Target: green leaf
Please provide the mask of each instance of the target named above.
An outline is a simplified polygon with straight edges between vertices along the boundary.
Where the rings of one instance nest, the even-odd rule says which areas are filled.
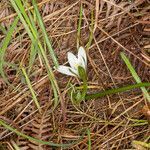
[[[82,2],[80,8],[79,21],[77,31],[77,50],[79,47],[80,43],[80,39],[81,27],[82,19],[83,11]]]
[[[87,75],[86,71],[83,67],[79,66],[78,65],[78,70],[79,76],[83,81],[83,88],[80,98],[81,99],[77,101],[82,102],[84,99],[85,101],[85,96],[87,92],[88,87],[87,82]]]
[[[99,92],[91,94],[87,94],[85,97],[85,100],[88,100],[98,98],[103,97],[107,95],[114,94],[127,91],[130,90],[141,87],[147,87],[145,86],[150,87],[150,83],[137,83],[139,84],[130,85],[115,89],[111,89],[104,91]]]
[[[59,88],[51,67],[48,60],[47,55],[45,52],[45,51],[41,43],[38,38],[38,35],[37,30],[34,25],[35,24],[31,21],[29,20],[33,20],[31,14],[30,17],[28,17],[24,8],[22,4],[21,0],[10,0],[11,3],[18,15],[26,30],[30,38],[33,43],[34,44],[36,40],[39,48],[39,51],[41,55],[43,58],[44,62],[48,75],[49,79],[51,83],[52,88],[54,93],[55,100],[54,101],[54,107],[55,109],[58,104],[58,100],[59,96],[58,97],[59,92]],[[37,14],[35,15],[39,16]],[[37,11],[35,12],[37,13]]]
[[[17,135],[29,140],[32,141],[45,145],[49,145],[55,147],[59,147],[66,148],[71,146],[81,141],[81,139],[80,139],[75,142],[73,142],[69,144],[56,144],[52,142],[44,141],[40,139],[34,138],[30,136],[24,134],[18,131],[17,129],[13,128],[5,123],[4,121],[0,119],[0,125],[5,127],[7,129],[17,134]]]
[[[28,72],[30,72],[34,62],[36,58],[36,56],[38,52],[38,45],[33,43],[32,41],[31,47],[29,59],[29,67]]]
[[[121,54],[121,57],[127,66],[130,72],[137,83],[142,83],[140,78],[133,67],[129,60],[123,52],[121,52],[120,56]],[[150,96],[148,92],[145,87],[141,87],[141,89],[144,95],[147,99],[150,103]]]
[[[87,129],[88,141],[88,150],[92,150],[91,147],[91,140],[90,131],[91,130]]]
[[[57,58],[53,49],[49,38],[48,37],[44,24],[42,20],[42,18],[40,14],[36,3],[35,0],[32,0],[33,5],[36,13],[37,19],[37,20],[42,31],[42,33],[43,35],[49,50],[51,56],[53,61],[56,68],[59,66]]]
[[[36,96],[35,92],[32,86],[28,76],[24,68],[22,67],[21,69],[23,73],[24,77],[25,75],[26,82],[28,86],[28,88],[29,88],[32,95],[33,100],[35,103],[37,107],[37,108],[41,114],[41,108]]]
[[[5,61],[4,58],[6,50],[11,40],[11,38],[16,27],[18,22],[19,18],[17,17],[12,24],[9,30],[8,31],[6,36],[2,42],[2,47],[0,49],[0,74],[3,78],[5,81],[5,82],[9,84],[6,76],[4,72],[4,69],[3,69]]]
[[[90,32],[88,43],[86,45],[87,50],[91,45],[93,39],[93,35],[94,25],[94,12],[92,10],[91,15],[91,24],[89,28]]]
[[[78,65],[78,70],[79,76],[83,81],[87,80],[87,76],[86,71],[83,67],[79,66]]]

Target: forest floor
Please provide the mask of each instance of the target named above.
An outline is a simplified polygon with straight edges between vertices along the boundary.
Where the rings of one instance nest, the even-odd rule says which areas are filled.
[[[0,0],[0,126],[0,149],[19,150],[49,150],[53,149],[84,150],[125,150],[127,149],[146,150],[150,149],[150,129],[149,125],[150,119],[150,104],[149,87],[132,89],[114,94],[106,95],[102,97],[96,97],[89,100],[83,100],[77,104],[74,99],[73,94],[83,90],[82,81],[77,77],[64,75],[57,71],[58,64],[69,66],[67,57],[67,53],[71,52],[77,56],[79,45],[85,48],[87,56],[87,95],[111,89],[119,88],[141,82],[150,82],[150,0],[43,0],[37,0],[36,5],[33,1],[9,0],[11,1]],[[135,70],[131,71],[129,67],[121,57],[121,51],[128,59]],[[133,72],[137,72],[136,76]]]

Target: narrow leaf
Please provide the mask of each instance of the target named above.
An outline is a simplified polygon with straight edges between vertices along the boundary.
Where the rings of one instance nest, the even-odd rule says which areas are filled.
[[[11,38],[16,27],[18,22],[19,18],[17,17],[12,24],[10,28],[7,33],[7,34],[5,38],[2,42],[2,47],[0,49],[0,75],[2,76],[6,83],[8,83],[7,77],[6,76],[4,72],[3,66],[5,61],[4,58],[6,50],[11,40]]]
[[[0,125],[3,126],[7,129],[17,134],[17,135],[29,140],[32,141],[45,145],[48,145],[56,147],[61,147],[66,148],[71,146],[79,142],[81,139],[80,139],[75,142],[69,143],[71,144],[56,144],[52,142],[45,141],[35,138],[32,137],[27,135],[20,132],[16,129],[12,127],[7,124],[2,120],[0,118]]]
[[[139,84],[130,85],[115,89],[112,89],[108,90],[95,93],[91,94],[87,94],[85,97],[86,100],[90,100],[91,99],[103,97],[107,95],[114,94],[127,91],[130,90],[141,87],[147,87],[145,86],[150,87],[150,83],[137,83]]]
[[[44,36],[44,38],[48,47],[50,54],[52,58],[54,64],[57,69],[59,65],[58,62],[58,61],[56,57],[55,53],[53,49],[49,38],[48,37],[45,27],[40,14],[36,3],[35,0],[32,0],[33,5],[36,13],[38,23],[39,23],[41,29]]]
[[[35,103],[40,113],[41,113],[41,108],[39,103],[35,94],[35,92],[32,86],[27,74],[24,68],[23,67],[21,68],[24,76],[26,80],[26,82],[28,86],[28,88],[29,88],[32,95],[33,100]]]
[[[79,47],[80,43],[80,39],[81,27],[82,19],[83,11],[82,2],[80,8],[79,21],[77,31],[77,50]]]
[[[141,83],[141,79],[140,78],[133,67],[129,60],[123,52],[121,52],[121,55],[120,53],[121,57],[127,66],[130,72],[137,83]],[[141,89],[144,95],[147,99],[150,103],[150,96],[148,92],[145,87],[141,87]]]

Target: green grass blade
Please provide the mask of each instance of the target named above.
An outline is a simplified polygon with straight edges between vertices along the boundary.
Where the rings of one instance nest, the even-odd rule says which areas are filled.
[[[20,11],[23,16],[31,31],[34,37],[38,36],[37,35],[36,32],[37,34],[36,29],[36,27],[35,29],[31,22],[29,18],[26,13],[25,9],[22,4],[21,0],[14,0],[16,4],[20,10],[19,14],[20,13]]]
[[[134,145],[139,145],[145,148],[146,148],[150,149],[150,143],[147,143],[139,141],[134,140],[132,143]]]
[[[31,47],[29,59],[29,65],[28,74],[30,72],[34,62],[36,58],[37,52],[38,54],[37,48],[38,50],[38,46],[36,43],[35,46],[32,42]]]
[[[4,55],[9,43],[10,43],[11,37],[15,28],[17,25],[19,18],[17,17],[12,24],[9,30],[8,29],[7,35],[3,41],[3,42],[0,53],[0,57],[3,56],[4,56]]]
[[[17,17],[12,24],[10,28],[7,33],[7,34],[5,38],[2,42],[2,47],[0,49],[0,74],[3,78],[5,81],[6,82],[8,83],[7,77],[6,77],[4,72],[3,67],[5,61],[4,60],[4,56],[7,48],[10,42],[11,38],[11,36],[12,36],[15,29],[17,25],[19,18]]]
[[[58,96],[59,90],[56,79],[55,78],[52,70],[49,64],[49,62],[47,58],[47,56],[43,48],[41,43],[38,39],[38,36],[36,30],[33,30],[32,23],[29,23],[30,19],[29,21],[28,17],[26,17],[25,12],[25,8],[24,10],[22,4],[20,1],[21,0],[10,0],[12,5],[17,13],[25,28],[32,42],[35,43],[36,39],[38,44],[39,49],[44,61],[48,75],[50,81],[53,89],[55,99],[54,104],[54,109],[57,106],[58,102]],[[32,28],[32,32],[30,29],[31,28]],[[19,4],[16,3],[19,2]],[[21,15],[24,14],[24,16]],[[28,18],[26,19],[24,18]],[[27,22],[25,21],[27,20]],[[30,28],[28,27],[30,26]]]
[[[15,1],[14,0],[10,0],[10,1],[16,12],[19,17],[19,18],[23,24],[29,36],[33,43],[34,39],[34,38],[31,31],[30,32],[30,27],[29,29],[28,25],[25,20],[23,16],[22,15],[22,14],[19,9],[18,6],[17,6]]]
[[[39,32],[37,32],[35,24],[33,20],[35,20],[32,17],[31,13],[28,10],[29,16],[29,18],[26,14],[25,9],[24,9],[20,0],[16,0],[16,3],[11,0],[11,2],[13,6],[18,14],[18,15],[24,26],[32,42],[31,47],[30,55],[29,60],[29,68],[28,72],[30,72],[32,66],[36,57],[37,51],[38,50],[34,47],[38,47],[37,45],[37,41],[34,36],[35,35],[36,35],[36,39],[38,36],[37,37],[38,33]],[[32,29],[32,30],[34,33],[34,35],[32,33],[30,29]]]
[[[145,86],[150,87],[150,83],[137,83],[139,84],[130,85],[123,87],[115,89],[112,89],[100,92],[92,94],[88,94],[85,96],[85,100],[90,100],[91,99],[103,97],[107,95],[114,94],[127,91],[128,90],[130,90],[141,87],[147,87]]]
[[[91,130],[87,129],[88,141],[88,150],[92,150],[91,147],[91,140],[90,131]]]
[[[86,45],[87,50],[91,45],[93,39],[93,35],[94,25],[94,12],[92,10],[91,15],[91,24],[89,28],[90,30],[90,34],[88,42]]]
[[[126,119],[131,120],[129,121],[133,122],[132,126],[139,126],[148,125],[148,120],[141,120],[129,118]]]
[[[38,46],[39,44],[40,51],[42,55],[45,62],[46,69],[48,74],[49,79],[51,82],[52,87],[54,94],[55,99],[54,103],[54,107],[55,109],[58,104],[58,98],[59,88],[56,80],[52,70],[49,64],[49,62],[43,48],[41,44],[39,42]]]
[[[123,52],[121,52],[120,56],[121,54],[121,57],[127,66],[130,72],[137,83],[141,83],[141,79],[140,78],[133,67],[129,60]],[[150,96],[148,92],[145,87],[141,87],[141,89],[145,97],[145,99],[146,97],[149,102],[150,102]]]
[[[80,44],[80,40],[81,26],[82,20],[83,12],[82,2],[80,8],[79,21],[77,31],[77,50],[79,48]]]
[[[19,146],[13,141],[11,141],[12,144],[14,148],[14,150],[20,150]]]
[[[47,34],[45,27],[40,14],[36,3],[35,0],[32,0],[32,1],[35,11],[37,18],[37,20],[41,29],[45,40],[49,50],[51,56],[54,64],[56,68],[59,66],[58,61],[56,57],[55,53],[53,49],[50,41]]]
[[[29,61],[29,68],[28,72],[30,72],[34,62],[36,58],[36,55],[39,54],[38,51],[39,47],[38,46],[38,39],[37,41],[34,37],[34,40],[32,40],[31,48],[30,52]],[[40,37],[39,36],[38,32],[36,28],[36,26],[34,22],[34,20],[30,11],[28,11],[30,21],[34,29],[34,31],[36,34],[36,38]]]
[[[26,82],[28,86],[28,88],[29,88],[32,95],[33,100],[35,103],[40,113],[41,113],[41,108],[36,96],[35,93],[34,89],[33,89],[30,81],[26,72],[24,68],[22,67],[21,69],[26,80]]]
[[[24,15],[27,16],[29,18],[28,22],[26,21],[27,23],[29,22],[30,25],[30,27],[32,30],[31,30],[35,38],[39,38],[39,35],[36,27],[36,24],[35,24],[35,17],[34,18],[35,15],[33,10],[33,13],[32,12],[30,12],[30,10],[27,11],[28,12],[28,16],[27,15]],[[27,5],[28,3],[27,2],[24,4],[27,10]],[[26,14],[26,12],[24,12]],[[24,2],[24,1],[23,1]],[[25,11],[25,10],[24,10]],[[33,15],[32,14],[33,14]],[[26,20],[26,19],[25,19]],[[37,42],[36,42],[37,43]]]
[[[71,146],[79,142],[81,139],[80,139],[75,142],[73,142],[69,144],[56,144],[52,142],[49,142],[34,138],[30,136],[24,134],[18,131],[17,129],[13,128],[7,124],[2,120],[0,118],[0,125],[3,126],[10,131],[14,132],[16,135],[17,133],[17,135],[29,140],[29,141],[33,141],[44,145],[49,145],[55,147],[59,147],[66,148]]]

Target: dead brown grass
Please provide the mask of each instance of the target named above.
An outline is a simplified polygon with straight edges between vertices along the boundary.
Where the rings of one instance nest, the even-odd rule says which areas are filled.
[[[32,100],[30,92],[25,83],[21,78],[20,73],[9,67],[5,68],[8,79],[16,89],[14,90],[5,84],[2,78],[0,78],[0,117],[17,129],[28,135],[44,140],[59,143],[68,143],[79,138],[83,133],[86,128],[89,128],[91,134],[92,150],[114,150],[133,149],[132,142],[134,140],[144,141],[150,134],[150,132],[148,124],[137,126],[133,126],[134,122],[130,119],[147,119],[142,113],[143,106],[148,104],[141,94],[140,90],[134,90],[86,102],[81,103],[80,107],[72,105],[71,101],[67,94],[68,88],[67,86],[68,80],[74,83],[79,83],[74,79],[55,73],[62,95],[61,95],[65,103],[66,115],[65,113],[66,121],[64,124],[62,111],[60,105],[53,113],[52,108],[53,93],[43,64],[38,56],[31,72],[30,79],[36,92],[42,108],[42,114],[39,114]],[[88,41],[89,33],[90,35],[91,12],[94,11],[95,22],[94,29],[94,36],[92,44],[88,50],[88,79],[89,83],[93,88],[89,90],[90,92],[108,88],[117,87],[128,84],[132,84],[134,81],[128,70],[123,62],[120,58],[120,52],[124,51],[128,56],[136,70],[142,81],[150,82],[150,57],[149,53],[150,37],[150,5],[149,1],[143,0],[137,0],[130,2],[127,0],[122,1],[118,0],[97,0],[93,1],[89,0],[73,1],[62,0],[58,1],[54,0],[39,0],[38,3],[47,31],[52,40],[53,47],[58,57],[60,64],[66,63],[66,52],[71,51],[76,52],[77,27],[79,18],[79,13],[81,2],[83,5],[83,17],[80,44],[84,46]],[[28,67],[28,59],[31,43],[21,23],[18,31],[21,33],[21,41],[18,34],[14,34],[11,42],[7,50],[6,60],[17,65],[21,62]],[[7,150],[11,149],[12,141],[15,141],[21,149],[49,150],[51,147],[41,145],[16,136],[1,127],[0,137]],[[15,14],[9,3],[2,0],[0,3],[0,23],[7,29],[12,22]],[[85,135],[82,141],[67,149],[72,150],[88,149],[88,139]],[[4,34],[0,31],[0,40],[4,39]],[[51,66],[52,60],[49,58]],[[31,5],[30,9],[34,9]]]

